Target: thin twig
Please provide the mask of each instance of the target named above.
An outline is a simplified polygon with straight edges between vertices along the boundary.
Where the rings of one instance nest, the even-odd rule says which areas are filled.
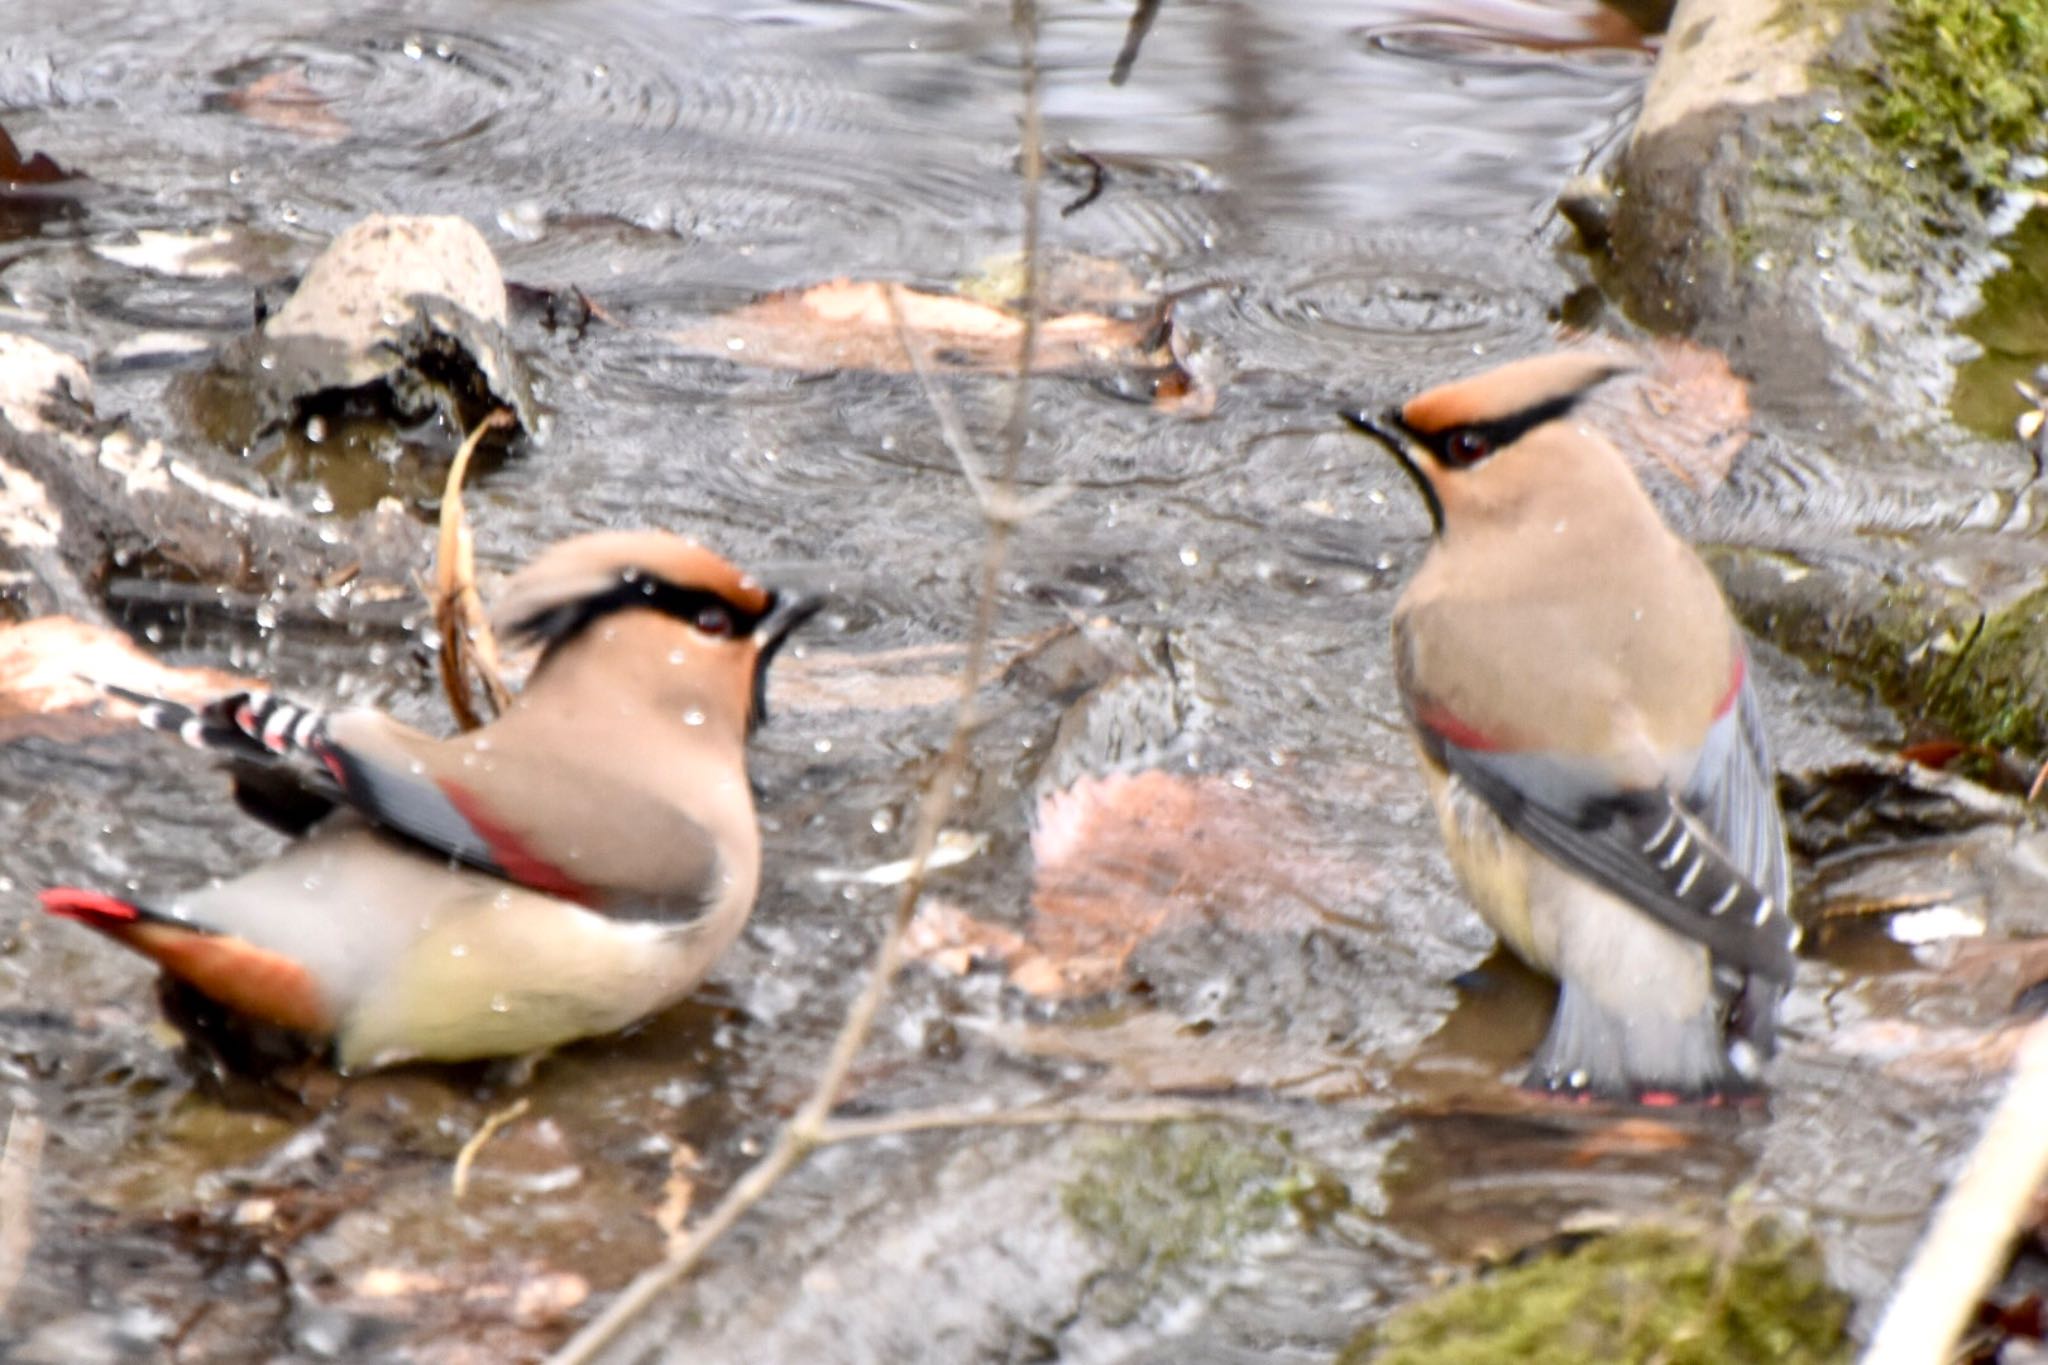
[[[658,1263],[643,1271],[596,1317],[549,1359],[549,1365],[587,1365],[666,1290],[687,1276],[709,1248],[815,1148],[855,1060],[867,1040],[901,958],[903,938],[922,894],[928,861],[953,804],[955,787],[965,766],[977,722],[976,700],[993,633],[1001,578],[1014,525],[990,514],[984,502],[985,541],[977,604],[960,677],[959,700],[951,735],[921,794],[909,870],[862,989],[848,1011],[811,1094],[779,1132],[767,1153],[741,1177],[705,1218]],[[1013,0],[1013,21],[1019,35],[1024,109],[1024,213],[1025,319],[1001,476],[992,503],[1000,509],[1012,495],[1026,437],[1029,384],[1039,327],[1038,271],[1039,205],[1042,165],[1036,65],[1036,10],[1032,0]]]
[[[0,1313],[4,1311],[26,1267],[34,1241],[34,1190],[44,1142],[45,1127],[39,1115],[18,1106],[9,1117],[4,1149],[0,1149]]]
[[[1139,1125],[1202,1121],[1265,1123],[1271,1118],[1248,1106],[1151,1099],[1137,1101],[1038,1105],[992,1110],[945,1106],[867,1116],[826,1119],[819,1130],[818,1145],[935,1131],[981,1128],[1080,1125]]]
[[[1923,1365],[1950,1360],[1956,1339],[2003,1266],[2012,1239],[2048,1173],[2048,1019],[2033,1024],[2017,1052],[2011,1082],[1962,1169],[1942,1201],[1877,1328],[1861,1365]]]
[[[900,286],[890,282],[882,292],[907,361],[937,419],[943,439],[959,465],[987,522],[1001,521],[1014,526],[1048,510],[1071,494],[1071,486],[1062,482],[1050,485],[1025,498],[1010,491],[1000,491],[990,484],[981,460],[949,395],[936,384],[922,341],[909,325],[900,303]]]
[[[1138,0],[1128,24],[1124,43],[1115,61],[1109,81],[1114,86],[1121,86],[1126,82],[1133,69],[1141,47],[1164,0]]]
[[[525,1115],[530,1108],[530,1099],[523,1097],[512,1104],[487,1116],[472,1136],[464,1143],[457,1156],[451,1178],[452,1197],[459,1201],[466,1196],[471,1168],[479,1152],[497,1132]]]
[[[470,458],[486,433],[514,424],[512,412],[499,407],[486,416],[466,437],[448,471],[440,513],[433,612],[442,643],[439,655],[439,671],[450,708],[461,730],[472,730],[484,722],[471,703],[470,674],[476,676],[495,715],[504,713],[511,695],[502,680],[495,639],[475,586],[473,545],[460,496]]]

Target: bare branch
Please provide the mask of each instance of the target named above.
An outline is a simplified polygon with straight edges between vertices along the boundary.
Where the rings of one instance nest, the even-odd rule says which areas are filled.
[[[992,1110],[947,1106],[868,1116],[826,1119],[819,1130],[818,1145],[933,1131],[1006,1127],[1037,1127],[1090,1124],[1105,1125],[1141,1125],[1201,1121],[1264,1123],[1270,1118],[1249,1106],[1153,1099],[1135,1101],[1051,1104]]]
[[[665,1259],[640,1274],[607,1308],[550,1358],[549,1365],[587,1365],[665,1291],[688,1275],[706,1251],[822,1141],[828,1118],[855,1059],[867,1041],[901,959],[903,938],[922,894],[930,857],[952,808],[954,792],[965,766],[977,722],[976,702],[994,628],[1000,584],[1015,523],[998,512],[1010,506],[1028,430],[1029,389],[1041,314],[1038,261],[1042,167],[1036,49],[1037,12],[1033,0],[1013,0],[1013,22],[1019,38],[1023,89],[1025,317],[1000,481],[980,503],[986,530],[977,605],[961,672],[957,711],[949,741],[921,792],[909,869],[861,992],[850,1007],[810,1096],[778,1133],[768,1152],[742,1176],[698,1226],[673,1246]],[[974,486],[981,471],[972,461],[963,461],[963,473]],[[955,446],[956,459],[971,448],[963,438]],[[901,316],[891,290],[890,307]]]

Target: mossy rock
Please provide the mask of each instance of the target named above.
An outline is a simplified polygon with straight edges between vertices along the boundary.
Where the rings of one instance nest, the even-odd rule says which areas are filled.
[[[1848,1297],[1827,1283],[1815,1244],[1766,1220],[1743,1229],[1634,1228],[1487,1274],[1409,1306],[1353,1341],[1339,1357],[1339,1365],[1622,1365],[1655,1360],[1670,1365],[1717,1365],[1732,1361],[1810,1365],[1849,1360]]]
[[[1753,549],[1702,547],[1746,627],[1823,672],[1864,687],[1902,714],[1921,717],[1961,743],[2033,757],[2048,753],[2048,587],[1987,607],[1976,594],[1917,573],[1910,564],[1890,571],[1852,563],[1827,563]]]
[[[1093,1149],[1091,1166],[1064,1187],[1060,1201],[1068,1218],[1110,1250],[1108,1300],[1097,1306],[1111,1321],[1127,1320],[1149,1299],[1197,1268],[1227,1264],[1239,1257],[1246,1239],[1292,1225],[1312,1227],[1350,1204],[1349,1190],[1334,1176],[1296,1156],[1281,1138],[1213,1125],[1177,1124],[1106,1139]]]

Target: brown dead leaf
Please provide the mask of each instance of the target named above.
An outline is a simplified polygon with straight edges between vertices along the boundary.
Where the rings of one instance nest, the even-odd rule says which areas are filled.
[[[108,711],[125,716],[126,704],[103,696],[93,682],[107,682],[147,694],[195,704],[254,685],[251,680],[215,670],[170,668],[140,650],[124,634],[67,617],[47,616],[0,628],[0,744],[31,736],[62,740],[124,725],[124,721],[101,716],[93,707],[103,700]]]
[[[1638,373],[1596,390],[1583,409],[1589,421],[1618,444],[1632,459],[1651,461],[1704,497],[1720,485],[1750,437],[1751,410],[1746,382],[1734,374],[1721,352],[1683,339],[1660,338],[1640,345],[1608,340],[1580,343],[1591,349],[1612,353],[1640,367]]]
[[[40,153],[24,158],[19,148],[3,127],[0,127],[0,185],[11,186],[54,184],[78,178],[74,173],[63,169],[47,155]]]
[[[903,951],[906,960],[925,963],[951,975],[964,975],[984,965],[1001,966],[1014,971],[1027,959],[1041,955],[1024,937],[1002,926],[978,920],[956,905],[928,896],[922,900],[904,936]]]
[[[1014,986],[1042,998],[1068,998],[1109,991],[1123,983],[1128,958],[1143,941],[1171,929],[1218,921],[1248,932],[1296,932],[1316,924],[1349,922],[1337,908],[1371,892],[1377,875],[1309,843],[1294,804],[1257,787],[1241,788],[1225,778],[1149,771],[1084,779],[1041,800],[1032,837],[1036,873],[1030,922],[1023,934],[979,919],[952,905],[929,904],[913,925],[909,955],[956,974],[989,962],[1004,966]]]
[[[701,1158],[698,1152],[688,1144],[678,1144],[670,1156],[670,1172],[664,1184],[662,1201],[653,1214],[654,1221],[664,1234],[672,1251],[683,1240],[687,1221],[694,1199],[696,1174],[701,1168]]]
[[[581,1274],[550,1269],[537,1263],[500,1261],[489,1265],[465,1264],[439,1271],[404,1265],[372,1266],[359,1273],[337,1306],[366,1309],[381,1317],[412,1323],[414,1337],[423,1342],[454,1338],[455,1333],[476,1339],[478,1326],[496,1323],[525,1334],[551,1328],[583,1304],[591,1289]],[[477,1356],[406,1353],[408,1359],[492,1359],[487,1349]],[[495,1343],[502,1350],[515,1344],[502,1339]],[[486,1342],[472,1339],[467,1345],[482,1347]]]
[[[311,87],[303,64],[294,64],[262,75],[228,92],[224,99],[229,107],[267,126],[321,141],[339,141],[352,131],[347,123],[330,111],[330,101]]]
[[[887,283],[840,278],[807,288],[771,293],[733,312],[666,335],[684,351],[760,367],[803,370],[861,369],[903,374],[913,368],[891,308]],[[932,370],[980,373],[1014,373],[1024,325],[1022,316],[994,303],[893,285],[905,330],[915,335]],[[1168,369],[1175,363],[1156,315],[1129,320],[1083,310],[1048,315],[1041,320],[1034,363],[1036,372],[1060,373]]]
[[[1571,1155],[1572,1165],[1585,1166],[1615,1156],[1636,1156],[1684,1150],[1693,1141],[1690,1134],[1671,1123],[1649,1117],[1623,1117],[1592,1132],[1576,1146]]]

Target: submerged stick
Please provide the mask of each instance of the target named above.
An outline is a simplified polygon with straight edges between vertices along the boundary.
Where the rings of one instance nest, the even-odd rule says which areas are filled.
[[[495,638],[475,586],[473,544],[460,497],[470,458],[486,433],[513,425],[514,416],[507,408],[493,409],[466,437],[449,468],[439,518],[433,614],[440,635],[439,672],[450,708],[461,730],[474,730],[488,718],[480,716],[472,703],[472,680],[480,687],[494,716],[505,712],[511,696],[503,681]]]
[[[497,1132],[524,1116],[531,1107],[530,1098],[522,1097],[512,1104],[488,1115],[469,1139],[465,1141],[456,1158],[451,1176],[451,1194],[459,1202],[467,1193],[471,1168],[478,1154]]]
[[[18,1106],[9,1117],[4,1147],[0,1152],[0,1313],[5,1309],[26,1268],[34,1240],[34,1190],[44,1143],[45,1127],[39,1115]]]

